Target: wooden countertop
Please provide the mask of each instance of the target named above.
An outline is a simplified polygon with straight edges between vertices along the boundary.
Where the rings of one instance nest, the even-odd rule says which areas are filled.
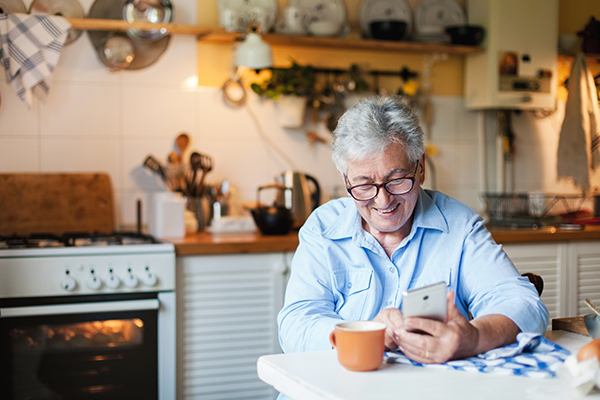
[[[594,240],[600,240],[600,226],[595,225],[584,225],[583,229],[576,230],[568,229],[562,229],[551,227],[540,228],[535,230],[531,229],[489,229],[493,237],[496,242],[502,244],[534,243],[547,242],[581,241]]]
[[[288,235],[274,236],[267,236],[259,233],[221,234],[213,234],[202,232],[192,236],[187,236],[183,239],[177,240],[169,240],[175,245],[176,255],[179,256],[244,253],[260,253],[294,251],[299,244],[297,231],[293,230]]]
[[[294,251],[298,244],[297,230],[281,236],[266,236],[259,233],[229,234],[212,234],[203,232],[178,240],[170,240],[175,246],[177,256],[224,254],[259,253]],[[600,226],[587,226],[581,230],[574,230],[550,228],[541,228],[536,230],[528,229],[495,229],[491,230],[492,236],[498,243],[507,244],[552,242],[600,240]]]

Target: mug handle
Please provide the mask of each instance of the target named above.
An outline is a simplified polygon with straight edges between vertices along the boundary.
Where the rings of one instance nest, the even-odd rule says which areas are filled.
[[[331,345],[332,343],[333,348],[336,348],[336,341],[335,330],[331,332],[329,337],[330,341]]]

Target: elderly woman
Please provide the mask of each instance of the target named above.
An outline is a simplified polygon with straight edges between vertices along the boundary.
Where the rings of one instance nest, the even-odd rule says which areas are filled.
[[[387,325],[385,344],[388,349],[401,348],[406,356],[421,363],[439,363],[454,359],[472,356],[514,342],[519,332],[545,332],[548,321],[548,312],[531,283],[519,274],[510,260],[487,230],[481,217],[467,206],[439,192],[421,188],[425,175],[425,163],[423,134],[415,114],[396,96],[369,98],[346,112],[341,118],[334,134],[332,157],[350,196],[330,201],[313,212],[299,232],[300,244],[294,256],[284,306],[278,317],[281,346],[286,353],[330,349],[329,334],[336,324],[344,320],[376,320]],[[416,317],[403,319],[401,292],[441,281],[445,281],[448,287],[446,323]],[[428,335],[411,332],[415,330],[425,331]]]

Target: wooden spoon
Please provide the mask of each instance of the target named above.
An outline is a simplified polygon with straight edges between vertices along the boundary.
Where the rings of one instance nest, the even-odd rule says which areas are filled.
[[[179,150],[179,155],[183,155],[189,144],[189,137],[187,133],[180,133],[176,139],[176,145]]]
[[[600,316],[600,311],[594,303],[588,297],[587,299],[586,297],[585,302],[594,312],[595,313],[599,316]]]

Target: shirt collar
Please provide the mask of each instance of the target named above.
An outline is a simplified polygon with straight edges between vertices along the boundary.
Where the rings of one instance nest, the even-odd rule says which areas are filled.
[[[413,223],[409,236],[413,236],[415,231],[419,228],[439,230],[447,234],[449,229],[445,218],[427,191],[419,187],[419,196],[417,201]],[[323,237],[334,240],[353,237],[359,234],[363,231],[361,222],[362,218],[355,205],[353,200],[349,197],[348,205],[342,213],[340,213],[330,228],[323,232]]]

